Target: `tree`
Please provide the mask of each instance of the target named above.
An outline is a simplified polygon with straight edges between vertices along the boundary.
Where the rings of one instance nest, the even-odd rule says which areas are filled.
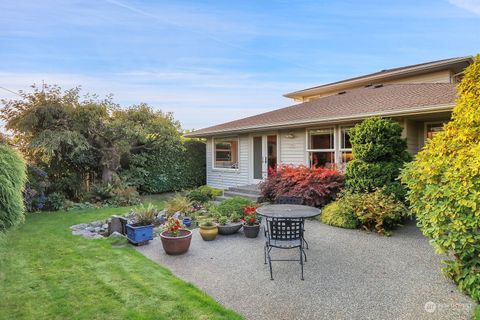
[[[174,120],[172,115],[152,110],[146,103],[126,108],[122,108],[113,102],[111,95],[102,100],[96,96],[86,95],[80,98],[80,88],[78,87],[64,91],[59,87],[46,85],[42,88],[32,87],[32,92],[20,92],[22,99],[10,100],[3,100],[2,119],[6,121],[6,128],[14,133],[14,141],[24,153],[31,163],[48,170],[49,178],[52,183],[52,189],[66,193],[72,198],[79,198],[79,192],[99,177],[103,183],[111,183],[117,178],[123,162],[128,166],[131,156],[145,151],[174,146],[181,146],[180,125]]]
[[[26,178],[26,165],[21,155],[12,148],[4,144],[0,144],[0,232],[8,228],[16,225],[23,221],[25,209],[22,194],[25,186]]]
[[[399,123],[392,120],[375,117],[365,120],[350,130],[350,136],[353,154],[355,159],[349,162],[346,169],[346,186],[350,191],[357,192],[371,192],[381,188],[388,194],[392,194],[399,200],[403,200],[405,192],[403,187],[397,178],[404,163],[412,159],[407,150],[407,145],[405,140],[401,138],[402,128]]]
[[[439,253],[445,253],[453,259],[445,261],[446,265],[444,272],[447,276],[457,282],[460,288],[468,293],[476,300],[480,301],[480,153],[480,55],[477,55],[475,62],[466,69],[463,79],[457,88],[459,96],[452,114],[452,121],[444,126],[444,131],[436,134],[416,156],[416,160],[406,166],[402,174],[402,181],[408,188],[408,198],[413,212],[417,215],[418,225],[424,234],[432,239],[432,243]]]

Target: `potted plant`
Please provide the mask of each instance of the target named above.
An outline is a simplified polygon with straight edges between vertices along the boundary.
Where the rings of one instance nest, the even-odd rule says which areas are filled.
[[[142,205],[136,209],[135,214],[135,223],[126,225],[127,233],[127,237],[130,242],[136,245],[142,245],[148,243],[148,241],[153,239],[153,225],[155,218],[155,210],[154,206],[150,203],[146,208]]]
[[[178,218],[170,217],[166,222],[160,235],[161,241],[165,252],[170,255],[177,255],[182,254],[188,251],[191,241],[192,235],[192,231],[182,228],[184,227],[182,223]]]
[[[211,241],[215,239],[218,233],[218,229],[217,224],[209,220],[199,224],[200,232],[200,234],[205,241]]]
[[[250,205],[243,208],[244,215],[242,219],[243,223],[243,225],[244,233],[247,238],[256,238],[258,235],[260,228],[260,224],[257,217],[256,208],[255,206]]]
[[[234,213],[229,217],[223,216],[218,219],[219,224],[218,225],[218,233],[224,235],[229,235],[233,234],[237,232],[241,229],[242,225],[242,222],[240,221],[240,217],[238,214]]]

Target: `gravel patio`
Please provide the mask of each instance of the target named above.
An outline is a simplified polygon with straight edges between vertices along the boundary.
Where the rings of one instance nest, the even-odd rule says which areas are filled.
[[[214,242],[204,242],[195,229],[189,252],[182,256],[169,256],[164,253],[159,238],[154,239],[150,244],[136,249],[151,259],[168,268],[179,277],[196,285],[228,308],[234,309],[248,319],[471,319],[475,304],[440,273],[440,258],[412,222],[395,231],[393,237],[384,237],[362,231],[341,229],[328,226],[316,221],[307,221],[305,234],[310,246],[307,251],[308,261],[305,266],[305,281],[301,281],[298,262],[277,262],[273,264],[274,281],[270,280],[268,267],[263,260],[263,234],[255,239],[246,239],[241,232],[232,236],[218,236]],[[283,250],[280,254],[284,256],[298,255],[297,250]]]

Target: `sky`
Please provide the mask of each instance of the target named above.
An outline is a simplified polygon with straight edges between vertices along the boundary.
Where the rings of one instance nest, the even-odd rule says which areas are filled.
[[[446,58],[476,54],[480,52],[480,0],[324,1],[316,0],[168,1],[105,0],[61,1],[57,0],[1,0],[0,5],[0,98],[11,99],[17,97],[8,91],[28,90],[31,84],[57,84],[65,89],[80,85],[85,93],[113,94],[115,102],[127,107],[144,101],[156,109],[173,113],[184,129],[196,129],[290,105],[294,102],[282,96],[288,92],[389,68]]]

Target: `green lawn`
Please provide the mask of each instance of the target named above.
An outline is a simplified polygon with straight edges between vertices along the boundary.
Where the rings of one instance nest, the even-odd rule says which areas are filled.
[[[222,307],[211,298],[193,286],[173,276],[171,272],[149,260],[128,245],[120,245],[112,240],[87,240],[80,236],[72,236],[69,227],[74,224],[92,221],[127,212],[128,208],[107,208],[101,209],[37,214],[29,215],[24,225],[15,230],[11,230],[0,241],[0,319],[241,319],[237,314]],[[147,199],[161,205],[163,198],[159,196]]]

